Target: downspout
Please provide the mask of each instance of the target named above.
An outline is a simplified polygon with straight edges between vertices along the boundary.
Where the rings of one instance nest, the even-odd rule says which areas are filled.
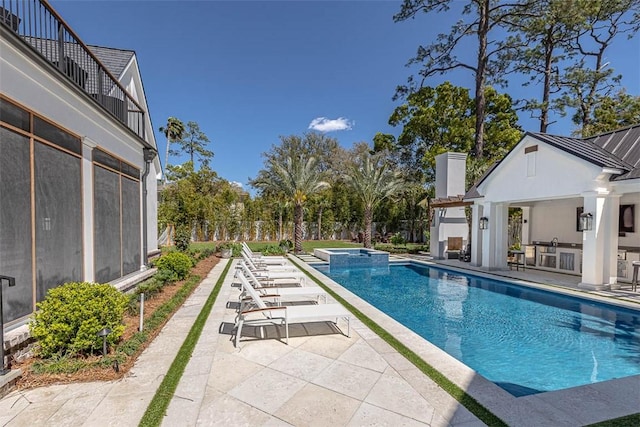
[[[144,171],[142,176],[143,200],[142,208],[143,220],[143,264],[146,268],[148,265],[148,241],[147,206],[147,177],[150,171],[150,165],[156,155],[156,151],[149,148],[143,148],[143,155],[145,164]]]

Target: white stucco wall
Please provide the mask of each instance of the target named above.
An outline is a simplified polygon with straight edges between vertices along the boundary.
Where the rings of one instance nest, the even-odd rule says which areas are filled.
[[[560,242],[581,244],[583,236],[582,231],[576,231],[576,212],[577,208],[583,206],[582,199],[567,199],[565,200],[555,200],[552,202],[542,202],[534,204],[530,210],[529,228],[530,234],[530,243],[536,241],[549,242],[556,236]]]
[[[142,172],[144,168],[143,151],[139,140],[125,127],[108,116],[104,110],[75,89],[59,79],[42,61],[27,54],[4,38],[0,38],[0,92],[29,109],[88,141],[115,156],[139,168]],[[157,196],[156,177],[160,169],[160,163],[156,156],[149,173],[148,188],[147,242],[149,251],[157,250]],[[85,206],[83,217],[85,228],[93,226],[91,204],[86,192],[91,189],[90,152],[85,149],[83,153],[83,183]],[[141,103],[146,110],[142,84],[136,62],[132,61],[127,68],[124,85],[133,88]],[[91,281],[93,272],[91,231],[84,233],[85,258],[84,262],[87,279]],[[146,113],[147,141],[151,146],[156,146],[149,115]]]
[[[484,195],[484,199],[496,202],[514,202],[528,200],[547,200],[574,196],[578,197],[585,191],[594,190],[598,184],[593,180],[600,174],[602,168],[583,161],[563,151],[527,136],[519,143],[478,188],[480,193]],[[525,152],[525,148],[538,145],[538,150],[534,152],[536,168],[534,176],[528,176],[527,159]]]

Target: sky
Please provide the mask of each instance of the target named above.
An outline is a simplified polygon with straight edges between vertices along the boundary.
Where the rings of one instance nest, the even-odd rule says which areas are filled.
[[[161,160],[164,166],[166,139],[159,129],[171,115],[185,122],[196,121],[211,142],[207,148],[215,153],[210,165],[222,178],[239,183],[249,191],[248,180],[255,177],[264,164],[262,154],[280,142],[279,137],[317,131],[336,138],[345,149],[361,141],[370,143],[377,132],[399,134],[401,129],[388,126],[388,119],[400,102],[392,100],[397,85],[404,84],[418,69],[405,66],[420,44],[427,45],[440,33],[447,32],[460,17],[454,9],[449,14],[423,15],[408,21],[394,24],[393,15],[399,11],[401,2],[392,0],[370,1],[351,0],[227,1],[97,1],[53,0],[53,7],[86,44],[134,50],[137,56]],[[640,96],[640,37],[628,40],[623,35],[607,53],[608,66],[623,75],[622,86],[631,94]],[[473,90],[473,75],[462,71],[428,80],[427,85],[435,86],[447,80]],[[515,98],[538,95],[534,87],[525,88],[516,80],[505,90]],[[550,133],[569,135],[573,129],[570,118],[561,118],[548,129]],[[521,114],[519,124],[526,130],[537,131],[539,125],[526,114]],[[475,52],[460,50],[459,57],[473,61]],[[171,157],[170,164],[180,164],[189,159],[185,156]]]

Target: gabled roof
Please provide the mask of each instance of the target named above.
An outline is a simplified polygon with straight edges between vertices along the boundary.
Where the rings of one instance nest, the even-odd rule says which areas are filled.
[[[135,51],[98,46],[88,45],[87,46],[106,68],[115,76],[120,78],[125,68],[135,54]]]
[[[521,140],[528,136],[538,140],[600,167],[620,170],[622,174],[611,176],[611,181],[617,181],[640,178],[640,124],[583,139],[532,132],[527,132]],[[507,156],[490,166],[483,176],[465,194],[465,200],[482,197],[477,188],[497,167]]]
[[[633,170],[633,165],[631,165],[587,139],[583,139],[559,136],[540,133],[527,132],[526,134],[584,160],[601,167],[617,169],[627,172]]]

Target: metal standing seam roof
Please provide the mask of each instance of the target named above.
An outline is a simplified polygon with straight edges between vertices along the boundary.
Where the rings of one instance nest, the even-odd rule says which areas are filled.
[[[636,125],[588,138],[585,141],[589,141],[615,156],[628,164],[632,167],[630,171],[620,176],[614,177],[613,180],[620,180],[640,178],[640,125]]]

